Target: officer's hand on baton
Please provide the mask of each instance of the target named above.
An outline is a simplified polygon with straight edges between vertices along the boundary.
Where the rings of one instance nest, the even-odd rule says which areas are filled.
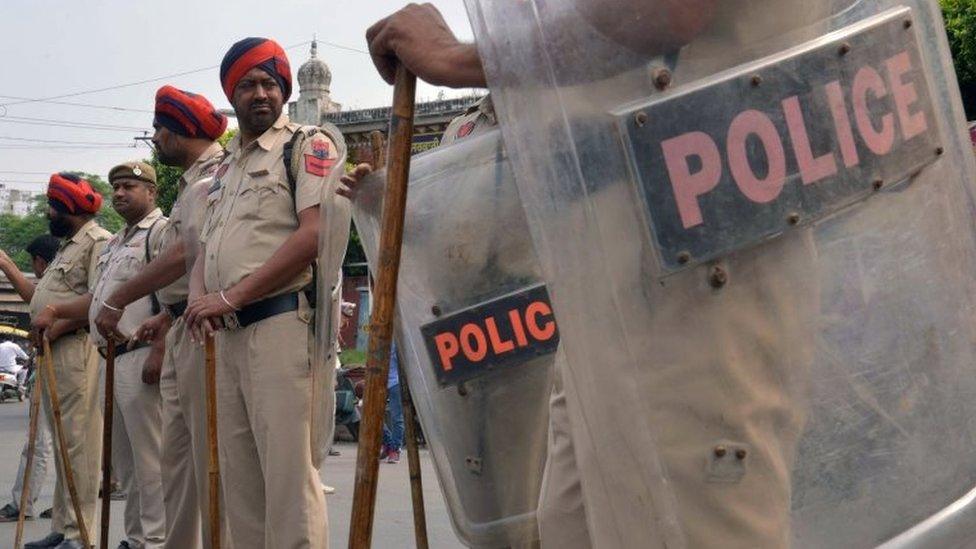
[[[118,331],[118,324],[122,317],[124,309],[120,307],[107,306],[103,303],[95,320],[96,327],[100,334],[107,339],[115,339],[121,341],[128,339],[122,333]]]
[[[336,191],[339,195],[347,198],[351,201],[355,201],[358,191],[358,186],[362,179],[372,172],[372,166],[367,163],[360,163],[353,170],[341,176],[340,181],[341,184]]]
[[[411,4],[374,24],[367,31],[366,36],[370,54],[377,69],[387,83],[393,84],[397,61],[401,62],[416,76],[432,84],[457,88],[486,86],[483,69],[475,45],[460,42],[450,30],[439,11],[430,3],[419,5]]]
[[[31,323],[32,327],[32,331],[35,335],[37,343],[43,343],[40,338],[43,338],[46,330],[50,328],[58,318],[57,308],[53,305],[48,305],[42,309],[40,313],[33,318]]]
[[[226,296],[226,292],[214,292],[194,298],[190,303],[185,313],[186,322],[190,328],[192,339],[198,343],[202,343],[206,335],[213,334],[221,323],[221,316],[240,310],[232,304]]]

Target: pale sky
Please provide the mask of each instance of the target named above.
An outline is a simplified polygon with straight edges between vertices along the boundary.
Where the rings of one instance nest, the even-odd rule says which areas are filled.
[[[364,32],[371,24],[406,4],[406,0],[290,0],[266,1],[28,0],[1,0],[0,5],[0,45],[4,64],[0,90],[0,182],[12,187],[42,190],[50,173],[62,170],[80,170],[104,176],[118,162],[150,156],[147,147],[129,148],[143,128],[150,131],[155,90],[166,84],[206,95],[219,109],[231,107],[220,88],[218,67],[225,52],[235,41],[251,35],[273,38],[287,49],[295,83],[291,101],[299,94],[294,74],[309,57],[309,42],[315,34],[319,41],[319,56],[333,70],[332,95],[344,110],[389,105],[393,91],[376,73],[367,54],[330,45],[366,51]],[[462,0],[432,0],[459,38],[470,41],[472,35]],[[22,103],[23,99],[43,99],[78,94],[50,100],[129,109],[102,109],[35,101]],[[439,89],[422,83],[418,90],[418,100],[435,98]],[[112,90],[81,93],[149,80],[153,81]],[[446,90],[447,96],[467,94],[468,90]],[[197,72],[161,79],[157,78],[191,71]]]

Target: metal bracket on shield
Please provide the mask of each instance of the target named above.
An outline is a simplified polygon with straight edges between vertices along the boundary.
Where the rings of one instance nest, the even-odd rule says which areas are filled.
[[[716,483],[737,483],[745,476],[749,450],[748,445],[731,441],[722,440],[717,442],[711,450],[707,459],[705,470],[707,482]]]

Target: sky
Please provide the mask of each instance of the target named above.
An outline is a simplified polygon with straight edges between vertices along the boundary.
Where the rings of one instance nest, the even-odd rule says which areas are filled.
[[[293,101],[299,93],[295,73],[308,58],[313,35],[318,39],[318,56],[330,66],[333,75],[331,94],[344,110],[390,105],[393,90],[377,74],[366,51],[365,29],[406,4],[406,0],[280,0],[260,2],[253,0],[188,1],[184,0],[3,0],[0,4],[0,51],[4,52],[0,94],[0,183],[16,188],[43,190],[50,172],[65,170],[95,173],[104,177],[112,166],[131,159],[149,157],[149,148],[133,139],[150,131],[155,90],[166,83],[207,96],[219,109],[231,107],[219,86],[219,65],[225,52],[235,41],[248,36],[270,37],[286,48],[293,73]],[[472,35],[462,0],[432,0],[459,38],[470,42]],[[423,83],[418,88],[418,100],[435,99],[440,89]],[[466,95],[470,90],[443,90],[447,97]],[[64,105],[54,101],[97,106]]]

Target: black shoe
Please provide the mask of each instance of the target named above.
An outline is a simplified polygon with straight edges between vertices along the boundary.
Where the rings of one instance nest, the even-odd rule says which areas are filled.
[[[61,544],[64,540],[64,534],[53,532],[41,540],[26,543],[23,549],[51,549]]]
[[[61,543],[54,548],[56,549],[88,549],[82,542],[81,540],[75,539],[65,540]]]
[[[129,544],[127,540],[122,540],[119,545],[117,549],[132,549],[131,545]]]
[[[53,515],[53,508],[49,508],[40,513],[39,517],[42,519],[51,519]]]
[[[11,504],[9,503],[2,508],[0,508],[0,523],[5,522],[16,522],[19,518],[19,510]],[[30,515],[26,515],[24,520],[31,520],[34,518]]]

